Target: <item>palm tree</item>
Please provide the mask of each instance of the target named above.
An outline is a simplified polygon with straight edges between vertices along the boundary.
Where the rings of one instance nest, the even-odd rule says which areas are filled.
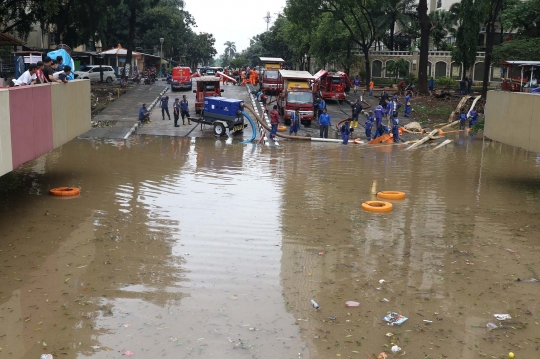
[[[444,40],[449,35],[455,36],[455,30],[454,25],[457,19],[455,18],[454,14],[448,11],[440,10],[438,11],[434,11],[429,14],[432,24],[432,28],[430,32],[430,37],[432,38],[434,46],[439,50],[446,49],[447,45]]]
[[[417,2],[416,0],[385,0],[381,2],[381,6],[379,11],[375,17],[376,25],[381,29],[387,29],[390,31],[388,44],[389,50],[394,50],[394,33],[396,29],[396,25],[400,28],[402,32],[410,27],[413,20],[417,18],[416,10]]]
[[[223,44],[226,46],[225,50],[225,54],[230,58],[232,59],[236,52],[236,47],[235,42],[227,41]]]

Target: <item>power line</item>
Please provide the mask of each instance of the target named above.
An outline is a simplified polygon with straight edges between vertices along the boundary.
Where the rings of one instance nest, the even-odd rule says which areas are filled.
[[[271,20],[271,17],[270,12],[267,12],[267,15],[264,17],[263,18],[267,24],[267,32],[269,29],[269,24]]]

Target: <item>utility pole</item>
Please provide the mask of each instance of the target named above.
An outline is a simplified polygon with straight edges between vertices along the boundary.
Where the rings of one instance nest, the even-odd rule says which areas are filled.
[[[263,18],[267,24],[267,32],[269,29],[269,24],[271,20],[271,17],[270,12],[267,12],[267,15],[264,17]]]

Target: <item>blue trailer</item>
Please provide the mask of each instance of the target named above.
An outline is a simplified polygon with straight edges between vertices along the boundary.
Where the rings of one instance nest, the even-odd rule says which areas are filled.
[[[201,124],[214,125],[214,134],[217,136],[223,136],[228,128],[230,132],[242,132],[247,125],[244,122],[244,118],[242,113],[244,109],[244,102],[240,100],[220,97],[205,97],[204,100],[200,118],[191,118],[190,120]]]

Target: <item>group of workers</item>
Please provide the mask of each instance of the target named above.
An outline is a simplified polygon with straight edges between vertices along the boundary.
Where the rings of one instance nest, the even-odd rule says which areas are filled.
[[[180,127],[178,122],[181,115],[183,125],[185,125],[185,120],[187,117],[188,125],[191,125],[189,110],[189,103],[184,94],[181,101],[178,97],[176,98],[173,104],[174,127]],[[145,103],[143,103],[141,108],[139,111],[139,120],[141,123],[150,123],[150,112]],[[162,96],[160,100],[160,104],[162,116],[162,120],[165,120],[165,114],[167,114],[169,120],[171,120],[168,106],[169,98],[168,96]]]
[[[222,85],[229,85],[229,78],[227,77],[231,77],[236,80],[236,84],[243,86],[247,84],[258,85],[259,73],[256,69],[251,69],[249,66],[245,68],[236,69],[234,70],[224,69],[223,74],[227,76],[222,76]]]

